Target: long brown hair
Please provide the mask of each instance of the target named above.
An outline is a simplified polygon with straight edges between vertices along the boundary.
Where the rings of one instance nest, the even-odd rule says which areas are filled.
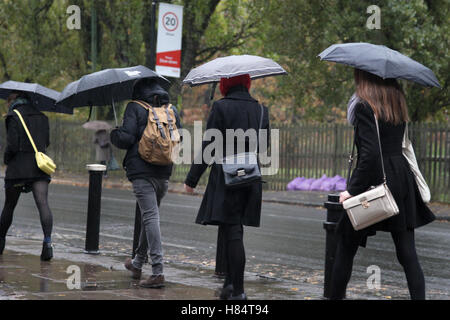
[[[375,75],[356,68],[354,74],[356,86],[356,93],[358,97],[368,102],[372,108],[377,118],[396,125],[409,121],[406,99],[403,91],[396,79],[383,79]]]

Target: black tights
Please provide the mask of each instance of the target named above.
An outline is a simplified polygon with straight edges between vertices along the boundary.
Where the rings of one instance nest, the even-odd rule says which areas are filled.
[[[224,283],[224,287],[230,284],[233,284],[233,296],[241,295],[244,291],[244,274],[246,258],[245,254],[245,250],[243,242],[243,225],[228,225],[224,224],[219,226],[219,232],[222,232],[225,242],[225,248],[227,256],[227,267],[226,278]]]
[[[417,257],[414,236],[414,230],[407,230],[407,231],[396,233],[391,233],[395,245],[397,258],[399,262],[402,266],[406,275],[409,290],[411,299],[416,300],[425,300],[425,282],[424,275]],[[353,264],[353,260],[358,248],[358,244],[352,245],[346,245],[340,240],[337,247],[336,256],[333,268],[331,287],[331,299],[341,299],[345,297],[346,288],[351,276]]]
[[[35,181],[32,185],[32,191],[36,205],[40,215],[40,220],[44,235],[44,237],[51,237],[53,222],[53,218],[47,201],[48,195],[48,181]],[[13,213],[19,199],[21,192],[21,188],[12,187],[5,189],[5,204],[0,219],[0,238],[5,238],[9,228],[12,225]]]

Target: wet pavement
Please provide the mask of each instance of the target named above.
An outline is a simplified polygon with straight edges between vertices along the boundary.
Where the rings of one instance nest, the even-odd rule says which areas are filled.
[[[86,299],[91,300],[99,299],[106,300],[121,300],[136,299],[159,300],[210,299],[214,296],[214,291],[210,289],[168,281],[163,289],[146,289],[138,287],[138,280],[132,280],[123,267],[112,259],[108,259],[90,256],[80,252],[70,252],[71,261],[59,258],[53,260],[49,262],[43,262],[33,253],[38,254],[36,250],[41,245],[40,241],[30,240],[8,237],[7,239],[9,246],[14,247],[14,251],[7,250],[0,257],[0,298],[13,300],[24,299],[52,300],[59,299],[82,300]],[[75,286],[75,270],[79,270],[79,289]],[[59,250],[56,250],[59,257],[64,256],[60,254]]]
[[[193,223],[201,198],[170,192],[163,201],[161,208],[161,225],[165,263],[166,289],[158,290],[138,288],[121,263],[131,252],[133,233],[135,200],[131,192],[125,188],[103,189],[100,237],[100,255],[88,255],[83,252],[85,235],[87,203],[87,188],[51,183],[49,199],[54,216],[53,236],[55,259],[49,263],[41,263],[39,259],[42,235],[36,208],[31,194],[24,194],[19,202],[8,238],[4,255],[0,259],[0,298],[14,299],[216,299],[215,292],[221,285],[222,280],[214,276],[215,254],[217,227],[200,226]],[[322,224],[325,219],[325,209],[318,207],[295,206],[271,202],[264,202],[261,228],[246,228],[244,234],[247,259],[245,279],[246,291],[250,299],[300,300],[321,299],[323,291],[323,274],[325,233]],[[369,240],[367,248],[359,251],[355,260],[354,271],[348,292],[348,299],[409,299],[404,273],[396,260],[393,244],[388,234],[381,233]],[[441,221],[417,230],[416,237],[418,254],[423,267],[427,283],[427,299],[450,299],[450,223]],[[88,284],[80,290],[68,290],[65,282],[68,276],[65,272],[70,265],[78,265],[82,272],[82,283]],[[368,277],[367,268],[372,265],[380,266],[382,286],[379,290],[368,289],[366,282]],[[148,275],[151,269],[147,265],[143,271]]]
[[[85,254],[81,249],[65,247],[61,244],[57,244],[54,249],[56,258],[49,262],[40,261],[39,257],[41,242],[37,240],[32,240],[9,236],[7,240],[8,245],[0,259],[0,299],[9,300],[93,300],[97,299],[106,300],[126,299],[149,300],[216,300],[222,280],[215,276],[211,270],[206,270],[200,267],[189,264],[182,265],[166,261],[165,268],[166,283],[163,289],[146,289],[138,286],[138,280],[131,279],[130,274],[124,267],[122,263],[126,255],[116,255],[109,252],[103,252],[99,255]],[[285,299],[289,297],[299,299],[303,295],[307,299],[312,299],[311,292],[305,288],[288,288],[282,281],[252,274],[246,274],[247,293],[251,295],[253,299]],[[74,280],[74,268],[79,269],[80,288],[73,288]],[[143,269],[148,276],[151,269],[147,267]],[[320,298],[319,294],[314,298]]]
[[[263,191],[263,202],[292,205],[316,207],[322,207],[327,200],[329,193],[340,193],[338,192],[304,191]],[[88,181],[87,176],[70,174],[71,173],[60,173],[56,177],[52,177],[53,183],[84,187],[88,187]],[[115,174],[103,180],[103,188],[117,189],[132,190],[131,183],[122,175]],[[428,205],[436,216],[438,220],[445,221],[450,221],[450,203],[431,202]],[[169,185],[169,192],[181,194],[185,194],[183,184],[171,182]],[[200,185],[195,190],[195,196],[202,196],[205,189],[205,187]]]

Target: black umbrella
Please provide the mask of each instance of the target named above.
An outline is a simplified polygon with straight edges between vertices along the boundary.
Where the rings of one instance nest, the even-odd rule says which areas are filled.
[[[114,103],[119,101],[128,100],[132,98],[134,84],[138,81],[145,78],[154,78],[165,89],[170,88],[170,82],[166,79],[157,73],[144,66],[139,65],[134,67],[122,68],[117,68],[107,69],[89,74],[82,77],[78,80],[67,85],[62,92],[57,100],[57,104],[61,104],[66,105],[72,108],[87,106],[97,106],[112,105],[116,118]]]
[[[55,102],[59,98],[60,92],[50,89],[35,83],[27,83],[14,81],[10,80],[0,84],[0,99],[7,99],[11,93],[18,92],[22,92],[26,94],[32,103],[38,110],[43,111],[62,113],[73,114],[73,109],[67,107],[63,104],[56,105]]]
[[[376,45],[368,43],[345,43],[343,44],[334,44],[319,54],[319,57],[323,60],[345,64],[374,74],[384,79],[389,78],[397,78],[409,80],[425,86],[430,86],[441,87],[434,73],[430,69],[416,61],[404,55],[399,52],[382,45]]]

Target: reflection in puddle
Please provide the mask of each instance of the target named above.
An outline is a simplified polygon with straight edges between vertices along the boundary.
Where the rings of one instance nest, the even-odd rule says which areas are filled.
[[[87,264],[86,264],[84,265],[83,266],[83,277],[84,281],[81,286],[83,291],[84,290],[96,290],[98,289],[97,282],[97,273],[101,272],[103,268],[99,266]]]
[[[41,262],[40,267],[40,276],[41,274],[40,281],[40,292],[49,292],[49,283],[50,283],[49,279],[52,269],[51,264],[47,262]]]

